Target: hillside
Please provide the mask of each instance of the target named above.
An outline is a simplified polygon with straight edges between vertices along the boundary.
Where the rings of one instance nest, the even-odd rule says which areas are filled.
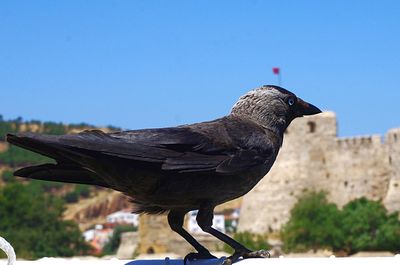
[[[37,120],[25,121],[21,118],[17,118],[12,120],[4,120],[0,114],[0,187],[4,186],[14,181],[25,183],[31,182],[38,186],[45,192],[61,198],[66,202],[67,208],[64,214],[65,219],[73,220],[79,223],[81,229],[85,229],[100,220],[104,220],[105,216],[127,205],[127,200],[122,196],[102,188],[79,185],[51,182],[21,179],[13,177],[12,172],[16,169],[26,166],[53,161],[48,158],[32,152],[8,144],[5,140],[6,133],[29,132],[60,135],[71,133],[77,133],[84,130],[93,129],[99,129],[105,131],[111,131],[119,129],[111,126],[100,128],[84,123],[74,124],[67,124],[52,122],[42,122]]]

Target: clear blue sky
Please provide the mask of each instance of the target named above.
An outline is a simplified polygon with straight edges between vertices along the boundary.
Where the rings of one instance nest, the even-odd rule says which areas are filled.
[[[389,129],[400,125],[400,1],[346,1],[148,1],[8,1],[0,1],[0,113],[7,119],[21,116],[25,119],[35,119],[78,123],[85,122],[97,125],[113,125],[125,128],[161,127],[210,120],[226,114],[240,95],[263,84],[276,84],[277,80],[270,69],[275,66],[282,67],[282,86],[323,109],[336,111],[338,117],[340,135],[345,136],[379,133],[383,134]]]

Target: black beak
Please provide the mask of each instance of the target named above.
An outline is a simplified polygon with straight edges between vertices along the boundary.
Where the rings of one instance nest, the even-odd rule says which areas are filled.
[[[298,115],[301,116],[308,115],[312,115],[317,114],[322,112],[320,109],[313,105],[302,100],[303,99],[298,98],[298,104],[297,102],[298,108]]]

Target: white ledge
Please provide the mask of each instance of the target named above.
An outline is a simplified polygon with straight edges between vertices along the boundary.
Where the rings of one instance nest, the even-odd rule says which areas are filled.
[[[305,258],[281,258],[259,259],[252,259],[240,260],[234,264],[241,265],[326,265],[377,265],[375,264],[384,265],[400,265],[400,254],[393,257],[365,257],[343,258],[323,258],[319,257]],[[18,261],[17,259],[16,265],[183,265],[183,259],[174,259],[144,260],[135,260],[131,261],[114,259],[108,260],[81,260],[77,258],[68,259],[58,258],[45,258],[34,261]],[[224,259],[211,259],[209,260],[188,261],[186,265],[220,265]],[[0,264],[3,264],[0,259]]]

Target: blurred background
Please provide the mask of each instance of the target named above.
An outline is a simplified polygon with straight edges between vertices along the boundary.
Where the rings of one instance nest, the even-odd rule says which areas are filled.
[[[173,126],[209,120],[226,115],[239,97],[251,89],[267,84],[281,85],[324,110],[324,114],[298,120],[289,127],[280,155],[273,169],[254,190],[243,198],[218,207],[213,225],[253,248],[272,248],[274,255],[391,255],[400,252],[400,225],[398,212],[400,208],[400,113],[399,105],[400,61],[400,1],[369,1],[177,1],[1,1],[0,6],[0,182],[0,235],[9,240],[21,258],[34,259],[46,256],[117,256],[121,258],[143,257],[149,255],[184,256],[191,248],[170,230],[164,216],[138,216],[131,214],[129,202],[123,195],[95,187],[22,180],[11,176],[14,169],[51,160],[8,145],[5,141],[5,133],[28,131],[51,134],[75,133],[85,129],[97,128],[106,131]],[[194,221],[195,213],[189,213],[185,227],[213,251],[230,253],[230,249],[200,231]]]

